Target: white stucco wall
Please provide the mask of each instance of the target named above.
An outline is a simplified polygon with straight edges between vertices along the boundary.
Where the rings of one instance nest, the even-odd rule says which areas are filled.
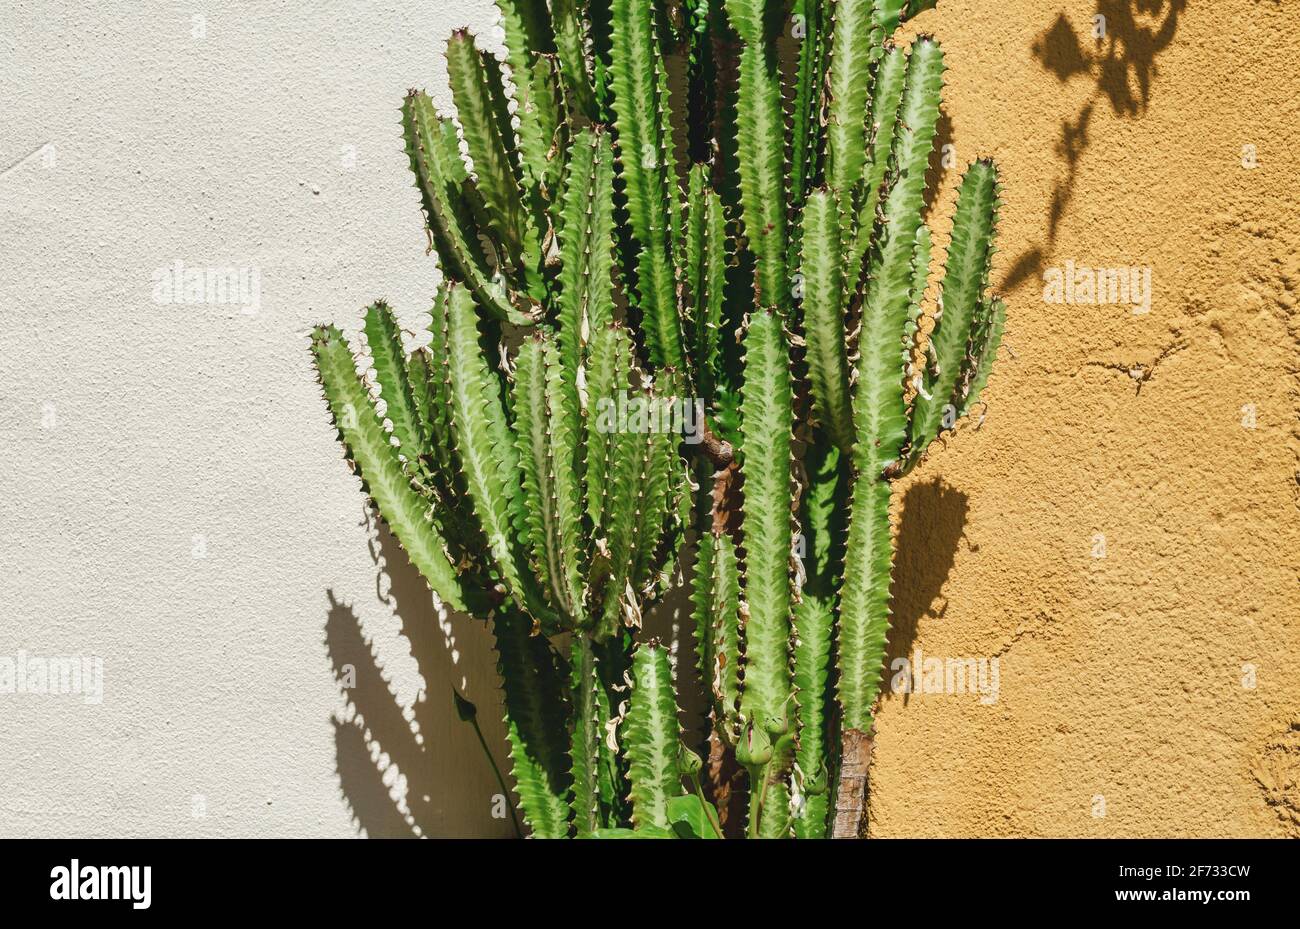
[[[387,798],[388,761],[400,767],[418,828],[440,834],[510,834],[509,824],[490,818],[493,779],[469,728],[454,717],[448,683],[461,684],[478,703],[489,743],[502,744],[485,634],[458,622],[450,650],[418,579],[390,542],[374,561],[357,483],[343,463],[309,364],[307,334],[312,323],[332,320],[355,330],[364,303],[385,295],[416,329],[436,281],[401,146],[398,105],[407,86],[423,86],[447,104],[442,38],[457,25],[491,28],[487,2],[56,2],[5,3],[0,15],[0,267],[0,449],[4,463],[0,511],[0,657],[95,656],[103,661],[103,699],[95,706],[74,695],[0,694],[0,836],[339,836],[412,833]],[[261,301],[254,314],[230,305],[158,304],[150,276],[178,261],[191,268],[234,266],[258,273]],[[333,669],[347,663],[358,668],[349,703]],[[358,707],[377,741],[363,738]]]

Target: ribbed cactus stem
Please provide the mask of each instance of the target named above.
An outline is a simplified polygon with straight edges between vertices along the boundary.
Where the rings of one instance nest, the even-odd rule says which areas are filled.
[[[621,729],[628,754],[634,824],[668,827],[668,800],[682,793],[677,762],[679,727],[667,649],[656,643],[644,643],[636,650],[633,663],[633,696]]]
[[[728,14],[744,45],[740,57],[737,108],[738,154],[743,227],[749,249],[756,258],[755,301],[759,306],[772,308],[784,314],[789,307],[791,285],[786,268],[787,232],[787,192],[785,187],[784,128],[780,82],[771,25],[780,5],[773,0],[728,0]]]
[[[681,217],[668,114],[668,93],[666,75],[658,48],[653,5],[640,0],[612,0],[612,80],[619,161],[625,189],[631,232],[635,245],[629,258],[637,282],[632,294],[643,317],[651,363],[683,370],[685,363],[682,328],[677,301],[678,272],[675,262]]]
[[[991,315],[984,300],[992,253],[992,246],[997,206],[997,171],[990,161],[976,161],[968,170],[961,184],[940,298],[943,314],[937,321],[929,341],[930,362],[926,366],[914,406],[911,439],[913,457],[919,457],[933,438],[943,429],[951,429],[966,397],[955,395],[963,370],[977,364],[972,359],[981,353],[991,327],[982,326],[978,345],[972,345],[972,329]]]
[[[771,309],[753,312],[746,335],[745,380],[742,399],[741,471],[746,485],[743,508],[745,557],[744,597],[749,609],[745,630],[745,712],[748,717],[785,715],[790,694],[790,557],[792,537],[790,517],[792,392],[787,343],[778,317]]]

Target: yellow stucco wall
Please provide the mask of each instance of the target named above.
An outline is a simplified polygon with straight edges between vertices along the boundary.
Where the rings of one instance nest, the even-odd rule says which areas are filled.
[[[882,707],[870,782],[873,836],[1195,836],[1300,834],[1300,523],[1297,519],[1297,289],[1300,285],[1300,179],[1295,150],[1300,119],[1300,9],[1274,0],[1006,0],[947,0],[909,28],[937,33],[947,50],[946,110],[958,165],[982,153],[995,155],[1004,172],[1004,203],[994,283],[1009,299],[1009,328],[981,429],[965,428],[897,491],[900,540],[896,582],[896,628],[889,656],[999,657],[999,698],[989,706],[970,695],[891,694]],[[1071,260],[1076,267],[1151,269],[1150,313],[1127,306],[1044,302],[1044,273]],[[938,230],[947,226],[959,170],[941,176]],[[1105,15],[1106,38],[1091,37],[1097,12]]]

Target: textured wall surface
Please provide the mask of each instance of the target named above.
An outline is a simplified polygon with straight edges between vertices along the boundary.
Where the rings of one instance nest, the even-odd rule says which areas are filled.
[[[1009,297],[1008,333],[981,430],[960,434],[902,489],[896,601],[900,619],[891,655],[999,656],[1000,698],[988,707],[969,696],[893,695],[884,704],[871,776],[874,835],[1275,835],[1300,833],[1300,533],[1296,491],[1300,179],[1295,146],[1300,80],[1276,65],[1296,57],[1300,10],[1274,1],[943,3],[934,29],[949,48],[946,100],[959,162],[984,151],[997,155],[1005,176],[1002,236],[994,280]],[[1150,268],[1152,299],[1148,314],[1126,306],[1044,303],[1044,273],[1067,263],[1089,268]],[[1106,16],[1104,40],[1090,36],[1098,9]],[[1255,169],[1242,166],[1246,145],[1255,146]],[[950,201],[955,177],[941,180]]]
[[[511,834],[509,823],[491,818],[493,777],[472,732],[454,716],[450,686],[463,684],[480,706],[488,742],[502,746],[488,636],[466,622],[454,628],[454,653],[405,557],[365,524],[358,483],[345,466],[309,362],[308,327],[329,318],[356,327],[364,304],[385,295],[416,329],[436,279],[403,155],[397,108],[406,87],[428,85],[447,104],[441,37],[465,21],[490,29],[489,5],[402,4],[121,3],[101,4],[7,3],[0,24],[7,117],[0,128],[4,330],[0,441],[7,463],[2,512],[0,654],[101,656],[105,696],[97,707],[72,696],[0,695],[5,745],[0,757],[0,835],[345,835],[370,833]],[[260,307],[155,303],[152,275],[180,259],[186,267],[251,268],[260,272]],[[350,702],[335,677],[355,669]],[[389,787],[409,800],[399,811],[388,801]]]
[[[471,732],[452,712],[452,684],[477,701],[488,743],[502,744],[487,635],[465,620],[440,623],[403,555],[366,518],[325,414],[306,351],[308,326],[327,318],[355,328],[362,305],[383,294],[416,330],[435,281],[400,143],[396,106],[405,87],[425,86],[446,104],[441,39],[455,25],[491,26],[487,0],[362,4],[333,0],[308,13],[302,4],[9,4],[0,15],[0,220],[2,337],[0,443],[8,467],[0,507],[0,657],[74,655],[103,659],[103,697],[0,693],[0,835],[510,835],[510,824],[490,815],[496,784]],[[994,283],[1009,296],[1009,330],[982,429],[965,429],[898,490],[897,624],[890,657],[998,658],[997,701],[966,693],[898,693],[885,698],[872,772],[871,826],[875,835],[1276,835],[1300,833],[1300,523],[1296,512],[1300,183],[1295,151],[1300,13],[1276,0],[945,0],[909,28],[936,32],[948,50],[947,135],[959,164],[992,153],[1005,171],[1003,230]],[[1044,302],[1044,274],[1065,267],[1151,269],[1150,312],[1124,305]],[[160,302],[154,272],[186,266],[256,270],[260,300],[231,303]],[[941,245],[959,172],[937,164],[936,243]]]

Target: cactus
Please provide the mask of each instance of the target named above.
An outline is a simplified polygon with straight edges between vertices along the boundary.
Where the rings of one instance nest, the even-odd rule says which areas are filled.
[[[366,492],[429,585],[438,607],[485,619],[496,640],[516,796],[534,837],[864,835],[864,778],[889,628],[893,487],[982,397],[1005,324],[1005,305],[987,292],[999,187],[992,161],[973,162],[961,181],[936,311],[923,321],[931,262],[931,232],[923,220],[944,68],[940,42],[924,34],[905,48],[892,40],[899,22],[935,5],[927,0],[724,0],[498,0],[507,48],[502,63],[462,29],[446,45],[455,118],[412,89],[400,108],[407,154],[443,277],[433,300],[427,346],[408,351],[392,309],[380,301],[366,310],[364,333],[374,368],[373,389],[357,373],[353,349],[333,325],[315,329],[311,347],[333,420]],[[668,647],[640,631],[646,610],[676,586],[690,586],[696,665],[672,661]],[[712,697],[706,731],[685,731],[676,694],[693,674]],[[719,771],[743,768],[749,789],[722,797]],[[685,57],[686,93],[670,94],[667,59]],[[777,41],[790,28],[799,54],[778,57]],[[702,412],[686,436],[674,413]]]

